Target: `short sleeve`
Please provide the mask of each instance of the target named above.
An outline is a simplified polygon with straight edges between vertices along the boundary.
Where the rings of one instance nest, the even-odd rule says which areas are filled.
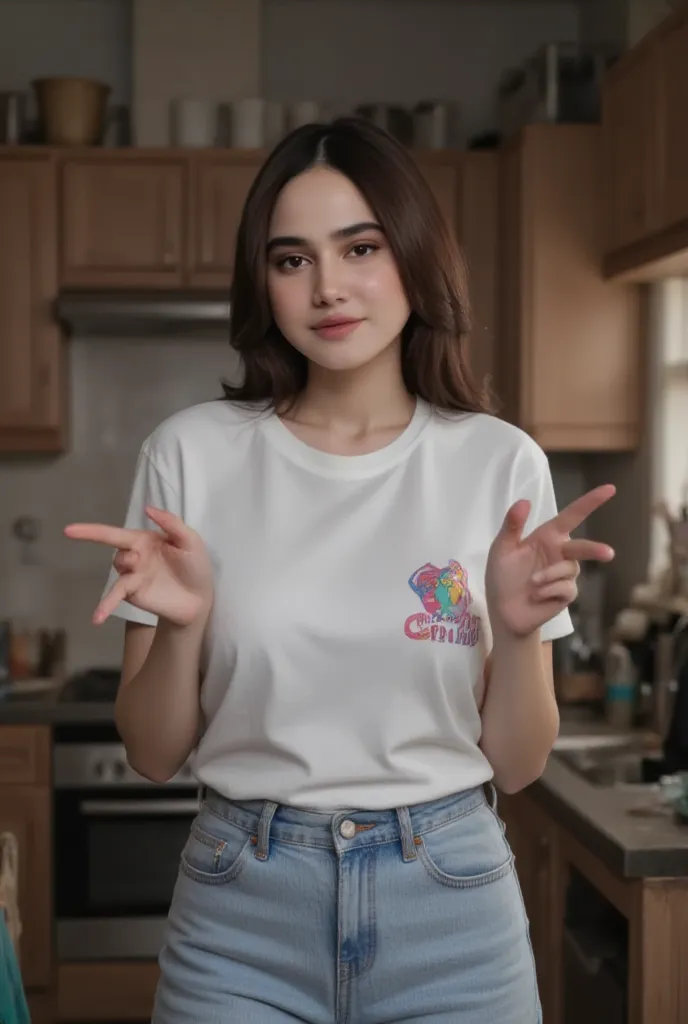
[[[138,457],[124,525],[128,529],[157,529],[144,511],[147,506],[154,506],[182,517],[182,502],[178,492],[161,473],[145,444]],[[111,614],[128,621],[153,626],[157,626],[157,616],[122,601]],[[114,568],[110,571],[105,590],[109,590],[118,576]]]
[[[558,511],[551,474],[546,456],[542,452],[542,457],[538,461],[538,466],[535,472],[513,497],[514,501],[525,497],[531,502],[531,508],[523,535],[528,535],[539,526],[554,517]],[[541,629],[541,638],[543,642],[550,641],[569,635],[573,632],[573,626],[569,610],[565,609],[550,620]]]

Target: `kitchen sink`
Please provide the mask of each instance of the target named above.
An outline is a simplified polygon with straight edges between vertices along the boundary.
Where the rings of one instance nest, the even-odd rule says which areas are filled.
[[[627,745],[591,747],[555,751],[555,757],[593,785],[604,787],[650,785],[656,784],[665,773],[665,763],[660,753],[649,751],[636,741]]]

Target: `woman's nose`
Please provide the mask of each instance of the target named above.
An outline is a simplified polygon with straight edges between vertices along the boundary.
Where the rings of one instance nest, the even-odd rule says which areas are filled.
[[[339,261],[321,263],[317,270],[314,282],[314,305],[329,305],[347,298],[347,290],[344,270]]]

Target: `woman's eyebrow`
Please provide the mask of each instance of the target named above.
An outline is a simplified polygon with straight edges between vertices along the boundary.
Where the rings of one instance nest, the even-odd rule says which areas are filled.
[[[374,230],[382,233],[382,227],[376,222],[370,221],[368,222],[360,222],[338,229],[331,233],[330,237],[337,240],[345,239],[366,231]],[[307,239],[299,236],[277,236],[269,240],[267,247],[267,252],[270,253],[273,249],[283,247],[303,247],[309,244]]]

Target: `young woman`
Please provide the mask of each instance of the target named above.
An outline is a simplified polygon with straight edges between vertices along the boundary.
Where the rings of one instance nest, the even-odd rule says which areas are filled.
[[[174,414],[147,439],[140,454],[126,525],[74,524],[66,534],[116,548],[111,584],[95,612],[96,623],[115,613],[128,621],[116,720],[133,767],[153,781],[167,781],[192,755],[203,801],[182,857],[161,964],[153,1024],[387,1024],[396,1023],[537,1024],[540,1012],[526,917],[491,785],[513,793],[540,776],[558,730],[549,643],[571,630],[569,614],[580,559],[610,560],[608,546],[568,535],[614,492],[598,487],[557,514],[546,456],[526,434],[486,413],[466,363],[467,308],[460,251],[412,157],[384,133],[361,121],[344,120],[297,130],[274,150],[250,191],[239,230],[232,294],[231,343],[243,357],[245,379],[218,400]]]

